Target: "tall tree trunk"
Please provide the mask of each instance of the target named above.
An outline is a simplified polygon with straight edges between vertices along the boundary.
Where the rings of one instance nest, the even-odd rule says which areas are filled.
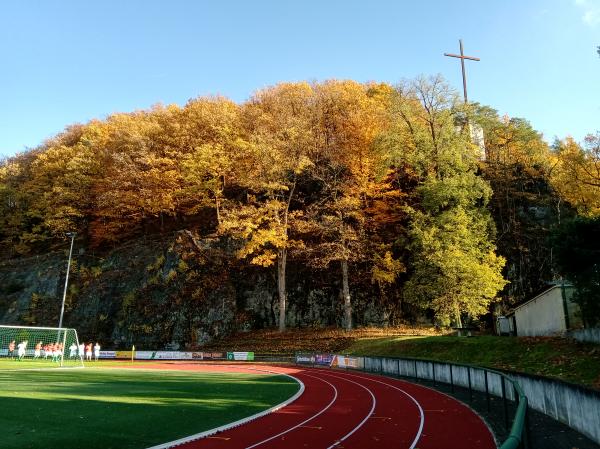
[[[222,225],[221,224],[220,204],[220,196],[219,198],[218,194],[215,194],[215,201],[217,220],[218,226]]]
[[[286,330],[286,325],[285,321],[286,315],[286,304],[287,300],[286,283],[286,267],[287,249],[284,248],[278,251],[277,265],[278,269],[278,285],[279,307],[279,331],[282,332]]]
[[[456,327],[461,328],[463,327],[462,318],[461,320],[461,315],[458,304],[456,304],[455,307],[455,311]]]
[[[352,330],[352,310],[350,292],[349,288],[348,273],[348,261],[344,259],[341,260],[342,274],[342,284],[344,303],[344,324],[346,330]]]
[[[286,281],[287,248],[285,247],[278,250],[277,264],[278,264],[278,284],[279,306],[279,331],[282,332],[286,330],[286,322],[285,324],[287,298]],[[283,223],[285,236],[287,242],[289,210],[292,198],[295,190],[296,182],[295,177],[290,189],[286,206],[283,216]]]

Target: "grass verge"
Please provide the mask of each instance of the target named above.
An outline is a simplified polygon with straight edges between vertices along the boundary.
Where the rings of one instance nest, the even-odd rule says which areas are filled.
[[[399,326],[386,328],[360,328],[347,332],[338,328],[310,329],[294,329],[281,333],[273,329],[260,330],[236,334],[206,346],[208,350],[223,351],[239,350],[244,351],[254,351],[259,354],[292,354],[296,352],[348,353],[358,355],[369,355],[399,357],[413,357],[472,364],[494,368],[505,369],[552,377],[600,389],[600,345],[580,343],[573,340],[558,338],[501,337],[486,335],[467,338],[444,335],[432,327],[410,326]]]
[[[582,343],[560,338],[538,338],[482,336],[468,337],[439,336],[435,337],[408,337],[392,337],[357,339],[343,351],[351,354],[396,357],[412,357],[471,364],[493,368],[505,369],[556,378],[600,389],[600,345]]]

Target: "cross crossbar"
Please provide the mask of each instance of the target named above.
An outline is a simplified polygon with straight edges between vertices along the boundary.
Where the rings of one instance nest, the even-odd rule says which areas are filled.
[[[464,102],[468,103],[467,90],[466,74],[464,60],[466,59],[476,61],[480,61],[480,59],[476,57],[464,55],[462,39],[459,41],[460,51],[460,55],[447,53],[444,53],[444,57],[445,56],[457,58],[461,60],[461,64],[463,84]]]

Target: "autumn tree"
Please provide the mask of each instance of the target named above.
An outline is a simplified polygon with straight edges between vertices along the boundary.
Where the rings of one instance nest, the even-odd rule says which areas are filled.
[[[96,202],[95,215],[91,230],[93,238],[97,241],[118,241],[138,230],[142,230],[149,219],[159,219],[162,227],[164,217],[174,214],[177,207],[177,197],[180,187],[180,175],[175,160],[164,152],[164,147],[157,146],[153,136],[161,130],[152,112],[141,112],[134,114],[117,114],[112,116],[95,130],[92,140],[103,166],[102,176],[94,185],[94,194]]]
[[[580,214],[588,216],[597,216],[600,212],[600,133],[587,135],[582,147],[570,137],[555,143],[555,150],[556,162],[551,173],[552,186],[559,192],[562,199],[576,208]]]
[[[22,254],[28,252],[30,247],[22,240],[22,234],[31,226],[28,212],[31,196],[24,191],[22,186],[30,177],[30,170],[31,164],[35,159],[35,154],[31,152],[20,156],[6,159],[0,163],[0,236],[2,243],[6,248],[5,254],[15,252]]]
[[[303,231],[310,236],[311,243],[303,249],[308,256],[309,263],[319,268],[326,268],[336,261],[340,267],[345,328],[349,331],[352,327],[352,304],[350,290],[349,263],[367,260],[375,247],[369,244],[366,229],[366,211],[372,202],[379,183],[387,171],[387,161],[382,152],[374,143],[386,123],[385,106],[385,95],[389,93],[381,86],[364,85],[350,81],[330,81],[315,86],[315,112],[313,120],[313,128],[317,150],[315,162],[310,171],[310,179],[319,186],[319,199],[308,206],[304,215]]]
[[[200,208],[207,207],[213,207],[216,213],[217,225],[221,225],[221,216],[222,204],[225,199],[224,190],[228,182],[234,182],[236,161],[242,158],[245,146],[240,118],[240,107],[226,98],[202,98],[190,101],[183,110],[181,119],[184,125],[181,132],[184,137],[180,143],[183,154],[182,161],[182,173],[184,181],[183,192],[185,203],[190,205],[186,208],[186,214],[196,214]]]
[[[0,196],[5,196],[3,216],[5,221],[3,228],[8,238],[19,252],[26,252],[30,246],[46,243],[57,237],[63,237],[65,232],[86,228],[88,218],[92,210],[91,187],[98,174],[98,167],[93,152],[80,141],[86,127],[82,125],[72,125],[63,132],[43,143],[38,149],[11,159],[0,165]]]
[[[548,145],[540,134],[524,119],[499,115],[495,109],[473,103],[470,118],[484,129],[487,158],[480,163],[481,174],[494,190],[490,202],[490,209],[496,225],[498,251],[508,260],[503,273],[510,282],[501,292],[502,302],[497,305],[506,309],[535,295],[553,278],[552,253],[549,237],[552,228],[572,212],[553,187],[550,176],[555,160]]]
[[[286,274],[288,250],[295,242],[289,238],[290,220],[294,217],[292,206],[299,177],[312,165],[311,156],[314,146],[309,127],[311,112],[312,87],[306,83],[284,83],[257,93],[243,108],[243,122],[248,135],[247,143],[243,149],[245,158],[238,164],[239,184],[247,189],[247,200],[222,219],[221,231],[242,239],[244,246],[238,253],[240,257],[249,257],[251,263],[267,267],[276,264],[280,331],[285,331],[285,323],[287,300]]]
[[[34,193],[38,200],[29,207],[30,213],[37,214],[40,219],[40,230],[46,230],[38,234],[38,238],[63,235],[67,232],[80,229],[87,220],[93,208],[91,191],[93,184],[99,173],[99,167],[98,162],[92,149],[81,142],[71,146],[60,143],[52,145],[40,154],[32,166],[32,180],[24,187],[30,192]]]

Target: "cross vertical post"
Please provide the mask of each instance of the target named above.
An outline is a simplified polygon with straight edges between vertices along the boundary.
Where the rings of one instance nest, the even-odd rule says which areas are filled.
[[[464,100],[465,104],[468,103],[467,88],[466,73],[464,60],[467,59],[475,61],[480,61],[480,59],[475,57],[469,56],[464,55],[462,39],[459,39],[460,55],[452,54],[448,53],[444,53],[444,56],[459,58],[461,61],[462,76],[463,84],[463,88]]]

